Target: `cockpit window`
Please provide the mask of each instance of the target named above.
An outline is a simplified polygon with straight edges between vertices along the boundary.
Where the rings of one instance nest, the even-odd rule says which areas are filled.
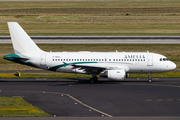
[[[160,58],[160,61],[170,61],[166,58]]]

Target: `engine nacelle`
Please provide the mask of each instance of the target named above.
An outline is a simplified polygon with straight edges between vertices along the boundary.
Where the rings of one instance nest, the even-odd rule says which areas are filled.
[[[108,70],[107,72],[107,76],[109,80],[118,80],[116,81],[124,80],[126,76],[126,74],[125,70],[121,69],[123,70]]]

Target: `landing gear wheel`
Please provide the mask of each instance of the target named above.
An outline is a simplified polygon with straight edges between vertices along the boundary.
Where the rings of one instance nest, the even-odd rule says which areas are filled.
[[[149,79],[148,82],[151,83],[152,81],[152,79]]]
[[[99,79],[95,76],[94,78],[90,78],[89,82],[90,80],[90,84],[91,82],[92,84],[97,82],[98,80]]]
[[[90,84],[91,82],[92,84],[96,81],[95,80],[94,78],[90,78],[89,82],[90,80]]]

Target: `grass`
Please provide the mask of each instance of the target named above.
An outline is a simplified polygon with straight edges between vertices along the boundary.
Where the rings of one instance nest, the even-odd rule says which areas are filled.
[[[8,27],[7,27],[6,23],[10,21],[14,21],[19,22],[29,35],[116,35],[176,35],[180,35],[180,18],[179,20],[180,12],[180,1],[79,1],[73,2],[63,1],[59,2],[51,1],[52,2],[45,1],[41,2],[33,1],[26,2],[18,1],[12,1],[8,2],[4,1],[0,3],[0,35],[9,35]],[[93,19],[93,25],[91,23]]]
[[[177,67],[176,70],[180,70],[180,57],[179,52],[180,54],[180,45],[178,44],[131,44],[133,45],[129,44],[40,44],[38,45],[42,50],[47,51],[59,52],[66,51],[70,52],[75,51],[80,51],[105,52],[112,52],[116,50],[117,50],[120,52],[126,51],[127,52],[145,52],[148,50],[149,52],[158,53],[164,55],[169,59],[176,63]],[[0,44],[1,51],[0,52],[0,71],[10,71],[15,70],[13,71],[22,70],[39,70],[39,69],[26,66],[11,62],[3,59],[3,56],[7,54],[11,54],[14,53],[13,48],[11,44]]]
[[[52,116],[44,112],[38,108],[34,107],[30,104],[23,100],[22,98],[18,97],[0,97],[0,117],[48,117]]]
[[[0,74],[0,78],[90,78],[93,76],[89,75],[83,74],[65,73],[22,73],[21,76],[16,76],[15,74],[11,73],[2,73],[4,74]],[[152,73],[151,76],[153,78],[179,78],[180,74],[180,72],[166,72],[164,73]],[[130,73],[129,76],[129,78],[148,78],[148,74],[140,74]]]
[[[148,8],[153,6],[154,7],[170,7],[174,6],[175,7],[179,7],[179,3],[180,4],[178,0],[172,0],[170,1],[162,0],[160,1],[62,1],[58,2],[52,1],[42,1],[44,2],[36,1],[30,1],[26,2],[18,1],[13,2],[3,1],[3,2],[1,1],[0,7],[1,11],[3,9],[32,9],[49,8]]]

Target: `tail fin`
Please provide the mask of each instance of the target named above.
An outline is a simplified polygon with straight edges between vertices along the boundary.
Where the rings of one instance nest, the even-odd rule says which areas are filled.
[[[34,42],[22,28],[17,22],[8,22],[9,31],[11,36],[11,39],[12,41],[15,54],[25,54],[31,52],[43,52]]]

